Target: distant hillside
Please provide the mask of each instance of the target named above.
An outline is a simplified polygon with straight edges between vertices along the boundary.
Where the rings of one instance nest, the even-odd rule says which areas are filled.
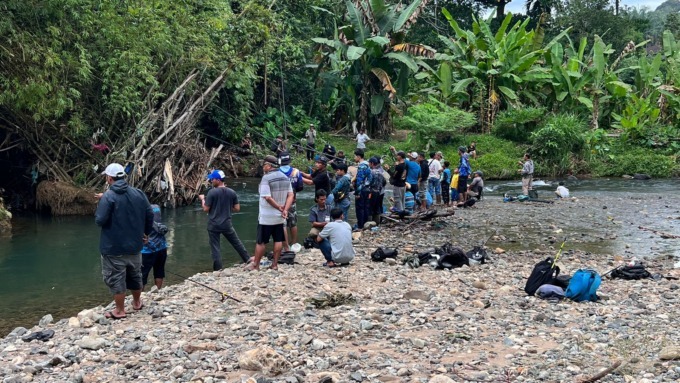
[[[656,8],[654,12],[661,14],[667,14],[673,12],[680,12],[680,0],[667,0]]]

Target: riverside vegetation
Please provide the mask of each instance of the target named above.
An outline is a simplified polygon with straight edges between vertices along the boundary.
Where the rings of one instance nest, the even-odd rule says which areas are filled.
[[[478,140],[483,155],[475,165],[493,178],[510,178],[519,148],[533,152],[539,175],[561,175],[570,172],[610,177],[640,171],[659,178],[678,175],[680,92],[679,0],[668,0],[654,11],[628,8],[602,0],[571,0],[527,3],[527,15],[506,14],[505,3],[485,0],[441,1],[415,0],[398,5],[395,1],[264,0],[180,2],[64,0],[8,0],[0,6],[0,32],[7,37],[0,46],[0,155],[3,186],[10,193],[33,199],[31,182],[56,181],[88,189],[98,184],[98,172],[111,161],[130,165],[132,183],[144,189],[152,200],[175,206],[190,203],[200,191],[200,180],[212,165],[240,168],[239,142],[248,133],[265,149],[279,132],[299,139],[311,121],[322,129],[351,137],[354,122],[373,138],[388,140],[395,128],[418,132],[412,149],[438,148]],[[486,20],[480,16],[489,7],[496,11]]]
[[[193,280],[223,291],[244,302],[220,301],[220,295],[189,282],[143,293],[144,309],[116,322],[104,318],[105,307],[87,309],[72,318],[60,319],[47,315],[31,329],[19,328],[0,341],[0,377],[5,382],[189,381],[196,382],[462,382],[582,382],[609,368],[602,382],[676,382],[680,377],[680,329],[674,324],[679,313],[677,280],[649,279],[635,281],[603,279],[598,302],[547,301],[525,295],[523,288],[534,263],[554,255],[564,235],[568,240],[559,264],[563,273],[573,274],[577,269],[588,267],[604,273],[634,257],[651,256],[643,260],[651,273],[680,278],[672,256],[678,244],[650,232],[640,232],[637,226],[652,224],[669,232],[680,217],[680,197],[650,193],[642,200],[638,194],[618,193],[614,195],[586,196],[558,201],[554,204],[508,203],[486,198],[474,208],[456,210],[456,215],[414,225],[382,226],[377,232],[365,231],[354,241],[358,256],[350,267],[331,269],[320,267],[324,259],[317,250],[302,250],[293,266],[282,265],[279,272],[248,273],[238,267],[192,276]],[[467,250],[488,238],[489,263],[446,271],[425,266],[414,269],[400,263],[401,258],[451,241]],[[400,259],[372,262],[369,255],[378,246],[397,247]],[[317,308],[312,303],[329,294],[351,294],[353,299],[337,299],[338,307]],[[20,338],[39,330],[54,330],[54,336],[45,342],[25,342]]]

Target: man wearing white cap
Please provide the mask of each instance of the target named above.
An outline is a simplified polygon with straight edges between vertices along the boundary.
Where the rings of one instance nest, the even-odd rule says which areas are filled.
[[[109,189],[101,197],[98,204],[95,217],[96,224],[101,227],[100,246],[103,280],[114,296],[115,308],[107,313],[106,317],[110,319],[121,319],[126,317],[124,304],[126,289],[132,290],[133,299],[133,309],[141,310],[143,306],[140,296],[143,287],[141,270],[142,264],[141,250],[153,228],[154,213],[146,195],[140,190],[129,186],[125,179],[125,172],[123,166],[116,163],[109,164],[104,172]]]
[[[232,189],[227,187],[224,182],[226,178],[225,173],[220,170],[213,170],[208,177],[213,187],[206,195],[199,195],[203,211],[207,212],[209,217],[207,226],[213,262],[213,271],[222,270],[221,248],[220,241],[222,234],[227,239],[239,255],[244,263],[248,263],[250,257],[248,253],[233,227],[232,222],[232,212],[240,212],[240,206],[236,192]]]

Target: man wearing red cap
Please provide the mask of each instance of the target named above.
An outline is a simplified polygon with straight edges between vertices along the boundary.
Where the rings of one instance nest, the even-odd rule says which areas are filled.
[[[207,212],[209,217],[208,224],[208,230],[213,262],[213,270],[217,271],[223,269],[221,255],[220,236],[224,235],[242,259],[244,263],[248,263],[250,257],[248,253],[233,227],[232,222],[232,212],[240,212],[240,206],[237,195],[234,190],[228,188],[224,182],[226,177],[223,171],[219,170],[215,170],[208,176],[208,180],[212,183],[213,188],[208,192],[207,196],[199,195],[203,211]]]

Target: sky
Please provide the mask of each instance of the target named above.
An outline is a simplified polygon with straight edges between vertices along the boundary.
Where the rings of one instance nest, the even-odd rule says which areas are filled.
[[[652,11],[666,0],[622,0],[621,4],[626,6],[639,8],[644,7],[648,7]],[[514,13],[524,13],[526,0],[511,0],[513,1],[506,6],[506,11]]]

